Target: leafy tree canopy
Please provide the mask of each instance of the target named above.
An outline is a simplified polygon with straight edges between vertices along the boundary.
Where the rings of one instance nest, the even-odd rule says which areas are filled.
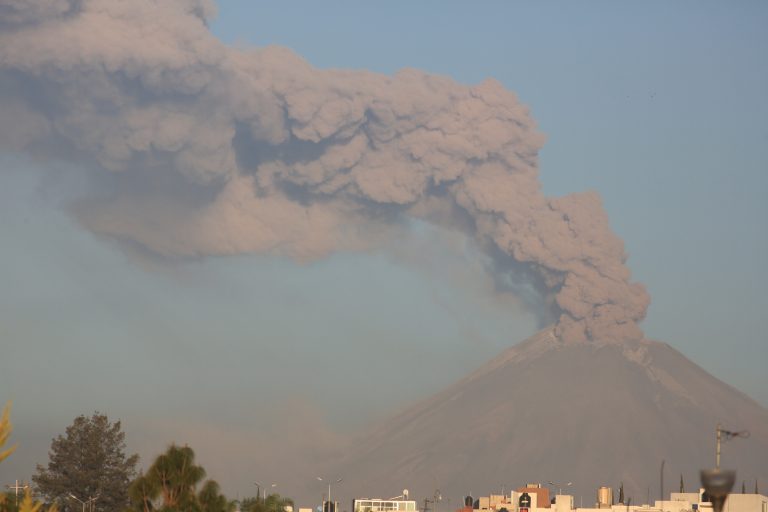
[[[157,510],[164,512],[178,511],[191,512],[231,512],[234,507],[220,492],[219,486],[214,480],[207,480],[198,493],[196,487],[206,476],[205,470],[194,462],[194,452],[189,446],[179,447],[172,444],[165,453],[159,456],[148,470],[133,481],[129,490],[130,499],[132,508],[138,512],[152,512]]]
[[[14,492],[5,492],[0,495],[0,512],[18,512],[19,507],[18,506],[17,497]]]
[[[121,512],[128,504],[128,487],[135,474],[138,455],[125,456],[125,434],[121,429],[120,421],[112,423],[107,416],[96,412],[90,417],[79,415],[67,429],[65,433],[53,439],[49,453],[49,461],[47,469],[38,464],[36,473],[32,478],[38,489],[49,501],[59,501],[66,510],[77,511],[81,510],[81,504],[70,497],[73,495],[85,503],[91,498],[98,497],[92,502],[96,510],[107,512]]]
[[[264,498],[257,497],[253,498],[246,498],[240,501],[240,508],[241,512],[284,512],[287,506],[293,506],[293,501],[289,498],[283,497],[279,494],[275,493],[269,495]]]

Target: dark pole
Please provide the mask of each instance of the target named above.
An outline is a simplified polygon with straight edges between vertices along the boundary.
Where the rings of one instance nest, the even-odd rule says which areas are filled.
[[[661,506],[662,512],[663,512],[664,500],[664,472],[665,460],[663,459],[661,464],[660,473],[660,494]]]

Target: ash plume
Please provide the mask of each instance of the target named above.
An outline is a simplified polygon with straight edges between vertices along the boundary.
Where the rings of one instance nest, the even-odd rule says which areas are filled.
[[[204,0],[0,0],[0,150],[73,161],[90,169],[101,191],[77,204],[75,214],[87,229],[135,244],[157,254],[173,258],[267,252],[307,261],[340,250],[375,249],[414,218],[465,232],[497,263],[505,258],[514,265],[494,264],[491,269],[520,268],[533,277],[557,323],[557,334],[565,341],[597,340],[611,342],[642,338],[638,323],[644,316],[650,299],[642,285],[631,282],[622,241],[612,232],[598,195],[590,192],[549,199],[541,193],[536,156],[544,140],[526,109],[513,94],[491,79],[470,88],[448,79],[407,68],[390,77],[366,71],[317,70],[286,48],[238,49],[225,46],[210,33],[206,23],[216,9]]]

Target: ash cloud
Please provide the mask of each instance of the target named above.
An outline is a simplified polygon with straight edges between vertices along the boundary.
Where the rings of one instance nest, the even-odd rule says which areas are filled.
[[[44,1],[0,0],[0,149],[74,161],[94,169],[94,179],[109,182],[109,191],[79,202],[74,213],[87,228],[173,258],[268,252],[307,261],[341,250],[369,250],[381,245],[414,218],[465,232],[493,259],[495,272],[516,267],[531,277],[557,323],[557,332],[564,341],[622,341],[643,337],[637,324],[644,316],[650,299],[642,285],[631,282],[622,241],[611,231],[598,194],[589,192],[554,198],[544,197],[538,177],[537,154],[544,141],[527,110],[512,93],[491,79],[470,88],[446,78],[407,68],[391,77],[365,71],[317,70],[286,48],[236,49],[225,46],[210,33],[206,23],[216,10],[205,0],[48,0]]]

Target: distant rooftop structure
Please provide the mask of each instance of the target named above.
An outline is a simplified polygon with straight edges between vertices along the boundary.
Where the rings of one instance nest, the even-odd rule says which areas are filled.
[[[593,506],[576,506],[573,495],[557,494],[553,503],[549,501],[548,490],[539,484],[528,484],[506,495],[492,495],[475,499],[472,507],[467,504],[455,512],[713,512],[712,504],[708,501],[703,489],[698,492],[672,492],[667,499],[644,504],[614,503],[613,490],[609,487],[602,487],[597,490],[597,499]],[[768,496],[755,493],[731,493],[726,500],[723,512],[768,512]]]
[[[369,498],[359,498],[353,500],[352,511],[355,512],[414,512],[417,510],[416,501],[412,500],[389,499]]]

